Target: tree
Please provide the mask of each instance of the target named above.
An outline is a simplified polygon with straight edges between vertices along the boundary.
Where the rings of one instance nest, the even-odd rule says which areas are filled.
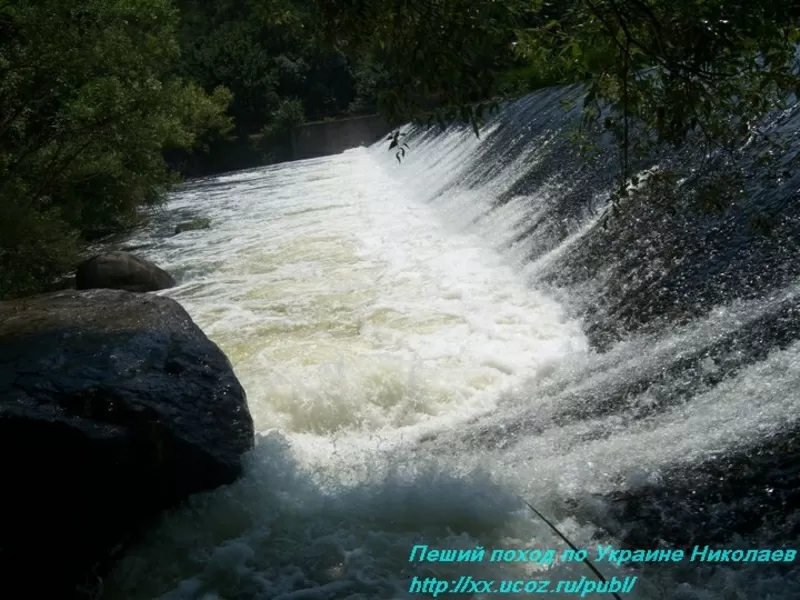
[[[217,2],[198,0],[176,0],[182,17],[179,38],[182,54],[177,71],[179,75],[190,78],[209,91],[220,85],[232,90],[233,98],[229,113],[235,122],[235,134],[228,139],[217,139],[205,152],[187,156],[170,157],[174,162],[193,163],[190,168],[196,173],[231,169],[291,158],[290,124],[347,114],[351,107],[358,109],[372,99],[358,97],[356,76],[349,60],[339,51],[324,46],[312,35],[313,3],[309,0],[224,0]]]
[[[573,3],[560,19],[521,33],[519,50],[525,57],[559,72],[560,77],[589,82],[585,104],[587,120],[598,119],[605,104],[613,109],[601,126],[613,132],[619,141],[622,154],[622,187],[629,177],[628,154],[633,151],[645,152],[657,141],[680,147],[689,138],[731,151],[756,134],[759,121],[772,110],[786,107],[792,93],[798,89],[797,41],[800,22],[800,4],[788,8],[785,2],[770,0],[580,0]]]
[[[421,3],[404,0],[317,0],[322,32],[331,43],[355,53],[383,50],[392,85],[382,96],[381,108],[393,122],[434,117],[442,121],[460,118],[478,128],[484,109],[504,97],[502,81],[512,65],[522,69],[533,83],[586,81],[585,124],[597,123],[618,138],[621,156],[619,196],[625,196],[629,177],[629,154],[634,151],[646,152],[655,142],[680,146],[689,138],[728,150],[740,146],[757,134],[757,123],[772,110],[782,107],[798,88],[798,55],[800,4],[774,0],[528,0],[427,0]]]
[[[483,102],[496,96],[501,78],[514,64],[513,42],[517,39],[516,29],[522,24],[519,1],[499,2],[491,0],[431,0],[424,2],[361,0],[316,1],[319,12],[319,26],[327,41],[351,55],[377,55],[388,75],[386,87],[378,95],[379,108],[390,121],[396,125],[410,119],[421,119],[434,116],[442,120],[462,119],[477,124],[484,109]]]
[[[138,207],[158,202],[175,179],[164,166],[163,151],[171,147],[192,148],[209,131],[230,129],[230,120],[224,116],[231,95],[222,88],[208,96],[199,87],[171,75],[179,53],[175,35],[177,15],[169,0],[0,0],[0,298],[37,291],[74,264],[81,242],[135,223]]]

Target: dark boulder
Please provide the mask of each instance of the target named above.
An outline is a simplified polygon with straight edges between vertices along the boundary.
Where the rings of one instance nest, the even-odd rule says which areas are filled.
[[[0,303],[0,455],[3,465],[0,493],[0,580],[5,589],[25,590],[25,597],[84,598],[75,587],[96,584],[118,553],[154,517],[193,494],[235,481],[241,470],[240,457],[254,445],[254,431],[244,392],[223,352],[203,334],[180,305],[169,298],[111,290],[61,292]]]
[[[174,233],[176,235],[186,231],[201,230],[210,228],[210,219],[201,218],[190,221],[181,223],[176,226]]]
[[[76,288],[80,290],[104,288],[125,290],[133,292],[150,292],[170,288],[176,285],[175,279],[166,272],[151,262],[124,251],[113,251],[94,256],[80,264],[76,272],[75,280]]]

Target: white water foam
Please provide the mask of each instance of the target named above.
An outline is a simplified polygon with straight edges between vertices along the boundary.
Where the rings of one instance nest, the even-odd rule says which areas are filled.
[[[658,477],[660,467],[696,461],[783,425],[799,413],[800,348],[793,346],[741,371],[736,378],[650,419],[632,422],[619,413],[563,423],[557,417],[565,407],[582,404],[591,390],[630,378],[721,332],[720,324],[738,323],[765,309],[762,305],[724,308],[664,340],[635,340],[599,357],[591,353],[579,323],[568,321],[557,302],[526,286],[518,252],[499,252],[528,211],[522,201],[507,203],[499,217],[471,225],[500,189],[508,189],[508,178],[468,191],[452,188],[464,159],[480,142],[457,132],[417,148],[393,173],[383,148],[350,151],[342,155],[235,174],[188,187],[173,198],[169,211],[195,211],[212,220],[213,229],[162,239],[146,255],[180,277],[180,286],[169,291],[229,356],[246,391],[260,437],[239,483],[195,498],[172,514],[118,566],[107,586],[108,598],[215,599],[407,598],[410,577],[580,577],[589,574],[583,565],[559,564],[545,574],[525,564],[409,563],[409,552],[416,543],[450,547],[565,547],[521,502],[523,496],[551,514],[578,545],[594,546],[596,530],[565,513],[562,498],[592,500],[590,493],[631,488]],[[532,433],[491,441],[463,433],[489,426],[503,427],[516,418],[533,418]],[[675,598],[667,570],[636,588],[630,598]],[[738,574],[716,584],[716,591],[682,590],[682,598],[718,598],[744,584]],[[606,576],[626,574],[605,566]]]

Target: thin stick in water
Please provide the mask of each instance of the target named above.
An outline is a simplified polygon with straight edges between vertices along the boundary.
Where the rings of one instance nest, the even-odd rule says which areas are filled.
[[[564,542],[568,544],[573,551],[578,552],[578,548],[563,534],[558,529],[555,525],[529,503],[525,499],[521,500],[558,535]],[[598,579],[604,583],[608,583],[604,576],[602,574],[587,557],[582,560],[598,578]],[[610,592],[616,600],[621,600],[620,596],[615,592]]]

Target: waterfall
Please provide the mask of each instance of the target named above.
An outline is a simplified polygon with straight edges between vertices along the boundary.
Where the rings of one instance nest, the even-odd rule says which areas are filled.
[[[718,213],[701,212],[688,201],[632,203],[611,225],[602,226],[618,160],[608,139],[595,165],[583,162],[569,136],[579,121],[580,87],[545,90],[503,107],[476,138],[471,130],[406,128],[409,151],[400,163],[384,142],[331,157],[288,163],[187,183],[132,244],[175,275],[181,285],[165,293],[181,302],[204,331],[228,354],[249,398],[259,437],[239,483],[194,498],[168,515],[131,550],[106,583],[106,597],[138,599],[345,599],[406,598],[414,577],[553,580],[593,576],[580,562],[410,562],[413,547],[565,550],[565,544],[523,504],[523,498],[545,513],[579,547],[647,548],[792,548],[797,546],[797,474],[800,373],[798,190],[800,179],[786,168],[796,150],[792,144],[771,170],[756,165],[756,147],[731,157],[701,157],[746,166],[745,199]],[[793,563],[684,563],[598,564],[606,577],[638,576],[628,599],[792,598],[800,594],[800,574]],[[658,152],[634,165],[644,175],[673,170],[682,174],[689,198],[696,147],[678,153]],[[764,125],[794,143],[800,112],[775,113]],[[212,220],[212,229],[167,237],[175,222],[199,215]],[[770,217],[770,234],[753,231],[753,214]]]

